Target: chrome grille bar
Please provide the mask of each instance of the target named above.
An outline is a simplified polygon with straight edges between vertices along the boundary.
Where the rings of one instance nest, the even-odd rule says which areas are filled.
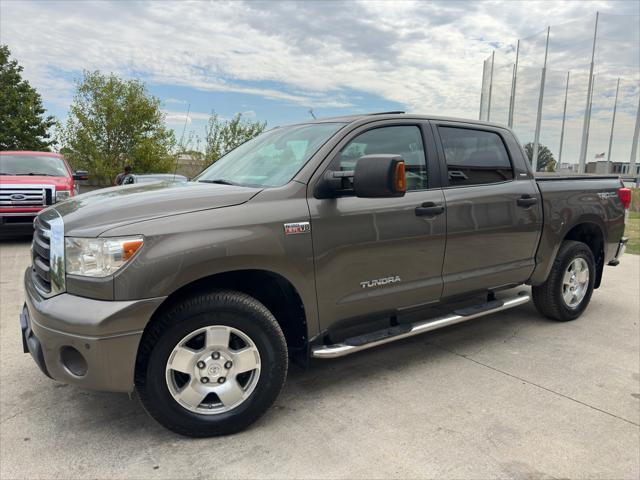
[[[32,245],[32,278],[37,289],[44,297],[49,297],[65,291],[64,227],[63,220],[55,209],[49,208],[38,215],[34,223],[34,233]]]
[[[51,185],[7,184],[0,184],[0,207],[40,207],[52,204],[55,193],[55,187]]]

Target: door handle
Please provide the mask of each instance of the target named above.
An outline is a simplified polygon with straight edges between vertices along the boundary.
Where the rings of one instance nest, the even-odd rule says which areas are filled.
[[[517,202],[518,206],[525,207],[529,207],[537,203],[537,198],[531,196],[527,194],[525,194],[518,198]]]
[[[434,202],[426,202],[415,208],[415,216],[435,216],[444,213],[445,207],[442,205],[435,204]]]

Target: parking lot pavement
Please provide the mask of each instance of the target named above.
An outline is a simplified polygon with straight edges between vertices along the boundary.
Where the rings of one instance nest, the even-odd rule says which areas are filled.
[[[543,320],[529,305],[338,360],[316,361],[306,373],[293,368],[284,391],[273,408],[248,431],[228,437],[196,440],[180,437],[159,427],[143,410],[138,401],[125,395],[88,392],[45,378],[28,355],[22,353],[18,315],[22,302],[21,275],[29,260],[29,242],[0,243],[0,478],[284,478],[334,477],[339,478],[638,478],[640,471],[640,345],[639,328],[640,256],[625,255],[620,266],[606,269],[603,286],[595,292],[588,312],[575,322],[559,323]]]

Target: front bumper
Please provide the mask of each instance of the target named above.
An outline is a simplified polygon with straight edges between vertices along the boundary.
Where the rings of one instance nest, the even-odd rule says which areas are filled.
[[[39,212],[27,212],[19,214],[0,212],[0,237],[11,236],[20,236],[33,234],[33,221],[35,217]]]
[[[133,377],[138,346],[145,326],[158,306],[162,303],[165,297],[133,301],[104,301],[85,298],[65,293],[49,298],[43,298],[34,287],[27,268],[24,279],[26,301],[21,317],[23,345],[46,375],[56,380],[77,385],[89,389],[119,392],[130,392],[134,389]]]

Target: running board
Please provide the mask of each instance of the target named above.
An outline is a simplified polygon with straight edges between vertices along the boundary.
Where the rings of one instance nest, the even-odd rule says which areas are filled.
[[[523,294],[516,297],[512,297],[504,300],[495,300],[475,306],[454,311],[450,314],[411,324],[400,325],[380,330],[348,339],[341,343],[330,345],[317,346],[312,349],[312,357],[325,359],[341,357],[380,345],[427,332],[476,318],[512,308],[528,303],[530,299],[529,295]]]

